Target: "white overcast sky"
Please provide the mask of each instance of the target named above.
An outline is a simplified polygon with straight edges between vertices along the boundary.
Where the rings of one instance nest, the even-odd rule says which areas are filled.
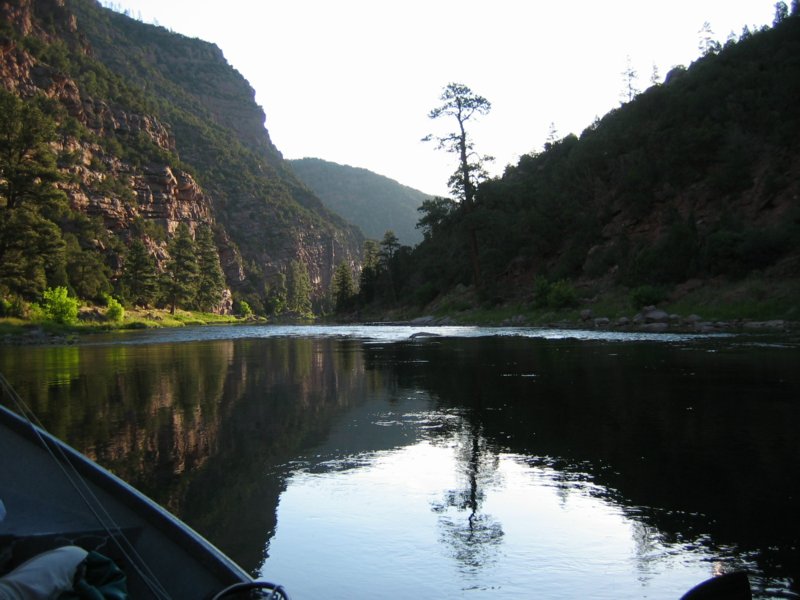
[[[472,127],[477,152],[497,157],[490,170],[495,175],[526,153],[541,150],[553,122],[559,138],[571,132],[578,135],[595,119],[619,104],[628,57],[639,76],[639,87],[647,88],[655,64],[662,78],[675,64],[689,65],[699,54],[700,31],[706,21],[722,44],[732,31],[738,36],[746,24],[752,29],[773,22],[775,0],[572,0],[264,0],[113,0],[113,5],[129,10],[133,17],[218,44],[230,64],[250,82],[266,115],[266,126],[273,141],[286,158],[316,157],[373,171],[428,193],[447,195],[447,179],[455,167],[454,158],[419,140],[426,134],[449,132],[454,124],[433,122],[427,116],[447,82],[461,82],[493,103],[491,112]]]

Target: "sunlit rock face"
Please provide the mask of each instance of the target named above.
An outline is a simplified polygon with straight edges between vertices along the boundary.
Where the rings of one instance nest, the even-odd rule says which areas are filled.
[[[0,16],[10,28],[10,36],[0,36],[0,85],[23,98],[47,97],[60,129],[53,146],[64,180],[59,184],[73,207],[101,220],[108,230],[127,243],[133,236],[144,240],[162,269],[167,258],[167,238],[183,222],[194,232],[201,223],[212,226],[226,280],[235,293],[245,286],[257,291],[296,259],[306,264],[315,296],[321,297],[328,288],[335,265],[341,261],[357,263],[363,236],[357,230],[326,210],[318,199],[296,179],[264,127],[265,116],[248,82],[228,64],[219,48],[202,40],[190,39],[155,26],[146,25],[83,0],[66,5],[62,0],[17,0],[0,5]]]

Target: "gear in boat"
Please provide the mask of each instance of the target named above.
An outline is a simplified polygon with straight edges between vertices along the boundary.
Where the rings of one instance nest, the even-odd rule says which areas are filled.
[[[250,597],[252,590],[265,590],[267,598],[288,599],[287,593],[278,585],[253,579],[249,574],[202,536],[134,488],[45,431],[0,373],[0,386],[13,403],[16,414],[0,404],[0,493],[6,514],[0,525],[0,574],[8,581],[11,572],[32,559],[44,560],[44,565],[70,564],[78,555],[70,551],[48,554],[53,549],[69,546],[105,557],[124,574],[127,597],[136,599],[209,600]],[[6,598],[0,586],[0,599]],[[79,564],[85,569],[84,559]]]

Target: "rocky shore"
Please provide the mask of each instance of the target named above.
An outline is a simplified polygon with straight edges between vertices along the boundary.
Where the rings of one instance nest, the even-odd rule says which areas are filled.
[[[554,328],[615,330],[624,331],[668,332],[672,331],[706,333],[733,331],[765,331],[778,332],[792,330],[796,324],[782,319],[760,321],[747,319],[737,319],[728,321],[708,320],[696,314],[686,315],[673,314],[649,305],[635,315],[612,318],[596,314],[590,309],[581,310],[577,321],[560,321],[548,323],[542,326]],[[451,317],[423,316],[410,321],[406,324],[417,326],[446,326],[459,324]],[[515,327],[536,326],[524,315],[515,315],[496,324],[502,327]]]

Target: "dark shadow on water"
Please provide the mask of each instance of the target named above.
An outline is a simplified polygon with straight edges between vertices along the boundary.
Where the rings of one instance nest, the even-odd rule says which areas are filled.
[[[503,525],[483,509],[486,490],[492,486],[501,452],[524,457],[531,468],[553,469],[563,481],[560,491],[568,497],[577,481],[591,482],[590,491],[617,505],[638,524],[637,542],[643,562],[653,538],[684,545],[702,544],[732,568],[742,563],[758,565],[754,581],[759,597],[768,597],[787,578],[799,594],[800,532],[795,524],[800,508],[800,444],[796,443],[800,422],[800,354],[796,347],[735,345],[720,341],[614,343],[516,338],[437,339],[424,342],[364,343],[353,339],[279,338],[53,348],[0,348],[0,367],[50,430],[184,518],[245,567],[255,572],[268,555],[280,494],[294,469],[358,468],[358,455],[410,444],[421,437],[456,441],[460,484],[435,503],[442,540],[466,571],[492,562],[504,535]],[[404,427],[335,428],[344,419],[371,420],[370,403],[385,402],[388,419]],[[411,416],[391,409],[419,392],[434,400]],[[426,411],[453,416],[430,427],[421,422]]]

